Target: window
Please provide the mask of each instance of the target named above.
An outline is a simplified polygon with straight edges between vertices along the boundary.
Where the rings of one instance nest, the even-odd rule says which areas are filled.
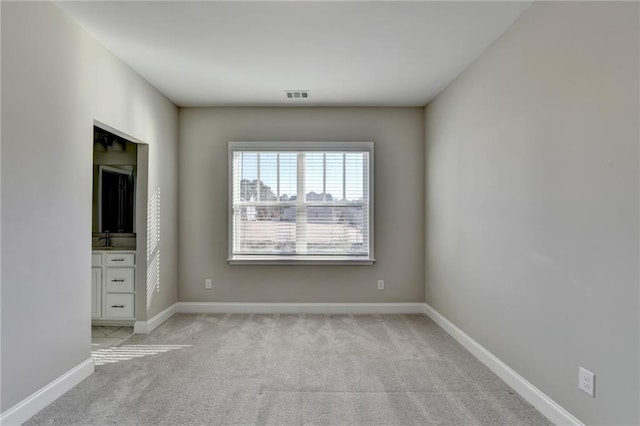
[[[374,262],[373,249],[373,142],[229,142],[229,263],[370,264]]]

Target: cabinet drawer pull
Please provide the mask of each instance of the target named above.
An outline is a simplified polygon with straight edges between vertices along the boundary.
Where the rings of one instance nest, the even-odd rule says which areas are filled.
[[[116,262],[121,262],[125,260],[124,258],[114,258],[112,259],[111,260],[111,261]]]
[[[124,279],[112,279],[111,282],[123,282],[126,280]]]
[[[111,308],[123,308],[126,306],[124,305],[112,305]]]

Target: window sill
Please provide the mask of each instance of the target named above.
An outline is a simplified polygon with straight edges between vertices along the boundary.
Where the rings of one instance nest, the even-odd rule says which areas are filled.
[[[364,258],[340,256],[298,256],[294,257],[284,256],[236,256],[226,260],[231,265],[371,265],[375,263],[375,259],[369,258]]]

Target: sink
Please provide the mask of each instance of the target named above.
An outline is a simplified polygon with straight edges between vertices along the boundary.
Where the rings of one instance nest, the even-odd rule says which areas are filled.
[[[98,250],[111,251],[118,250],[135,251],[137,243],[135,233],[110,233],[108,247],[105,246],[106,241],[106,233],[94,233],[92,235],[92,250]]]

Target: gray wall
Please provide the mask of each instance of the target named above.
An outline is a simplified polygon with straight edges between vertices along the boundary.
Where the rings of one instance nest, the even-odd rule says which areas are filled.
[[[181,301],[216,302],[422,302],[424,298],[424,219],[424,171],[423,108],[182,108],[180,112],[179,179],[180,226],[179,249],[180,280],[179,297]],[[374,266],[231,266],[227,264],[227,143],[231,140],[373,140],[375,145],[375,254],[377,261]],[[213,278],[214,290],[206,290],[203,282],[208,277]],[[386,291],[376,291],[377,279],[385,279]]]
[[[1,2],[2,64],[1,239],[1,335],[2,357],[0,368],[2,398],[0,409],[5,411],[90,357],[90,290],[93,124],[97,120],[149,144],[149,195],[162,188],[160,291],[152,293],[148,308],[150,316],[177,300],[176,232],[177,226],[176,190],[177,108],[96,42],[51,2]]]
[[[499,40],[426,108],[427,302],[570,412],[588,424],[638,424],[639,388],[639,166],[638,3],[544,3],[534,3]],[[595,399],[576,389],[579,365],[597,373]]]

